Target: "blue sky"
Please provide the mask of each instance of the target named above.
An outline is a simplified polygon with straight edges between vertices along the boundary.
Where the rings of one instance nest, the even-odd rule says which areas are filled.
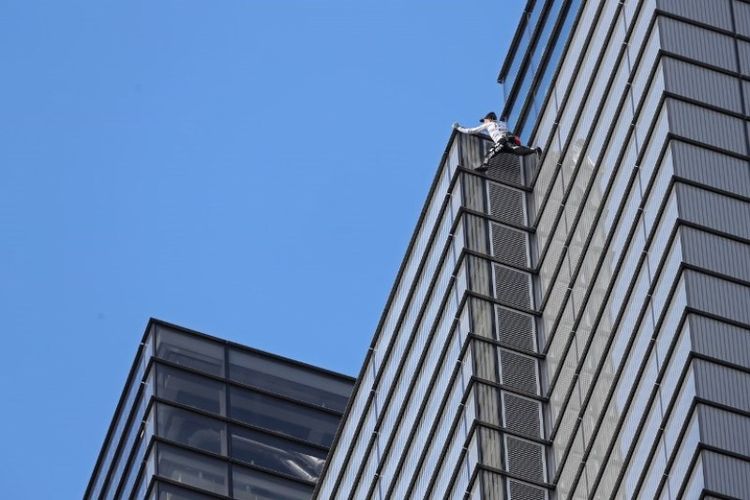
[[[356,376],[380,315],[454,121],[470,124],[502,102],[496,77],[525,1],[372,0],[0,0],[0,230],[0,312],[2,316],[1,413],[0,491],[5,499],[79,498],[83,492],[144,327],[150,316]]]

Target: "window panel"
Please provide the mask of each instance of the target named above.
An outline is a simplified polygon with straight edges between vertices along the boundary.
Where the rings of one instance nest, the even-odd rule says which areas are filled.
[[[232,349],[229,353],[229,378],[238,382],[292,398],[340,411],[345,409],[352,387],[351,383],[347,381],[283,362],[250,352],[246,352]]]
[[[233,469],[233,498],[240,500],[309,500],[313,490],[312,486],[300,484],[257,471],[250,470],[235,466]]]
[[[157,472],[159,476],[207,491],[224,495],[228,495],[228,464],[223,461],[171,446],[158,442],[157,465]]]
[[[196,408],[220,415],[226,415],[225,402],[225,384],[193,374],[169,367],[157,365],[157,395],[164,399]]]
[[[326,456],[326,452],[320,449],[293,442],[264,433],[236,427],[231,427],[232,457],[247,463],[310,481],[316,481],[320,475]]]
[[[188,490],[166,483],[158,483],[158,500],[214,500],[215,497],[205,495]]]
[[[231,407],[230,412],[231,417],[251,425],[292,436],[309,442],[326,446],[330,446],[336,431],[339,418],[333,415],[297,405],[293,403],[234,387],[230,387],[230,394]]]
[[[209,452],[223,455],[227,455],[226,436],[226,424],[222,422],[188,411],[159,403],[157,420],[159,428],[157,434],[161,437]]]
[[[218,376],[224,376],[224,346],[218,343],[195,335],[181,332],[162,326],[156,326],[156,356],[167,361]]]

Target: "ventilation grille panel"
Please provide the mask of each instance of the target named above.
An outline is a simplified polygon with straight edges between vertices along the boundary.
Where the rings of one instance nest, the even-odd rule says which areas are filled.
[[[492,255],[497,258],[507,263],[523,267],[528,267],[528,240],[525,232],[507,227],[495,223],[491,223],[492,245]]]
[[[508,393],[503,393],[503,403],[505,420],[505,426],[510,430],[532,437],[541,437],[541,427],[540,402]]]
[[[538,394],[537,362],[534,358],[509,351],[501,349],[500,354],[502,377],[502,383],[507,386],[518,390],[533,394]]]
[[[523,192],[521,191],[497,184],[492,183],[488,183],[490,207],[490,215],[502,221],[518,225],[525,225],[524,196]]]
[[[542,445],[510,436],[506,436],[506,451],[508,471],[521,477],[532,480],[541,481],[545,481],[544,454],[544,450]]]
[[[490,160],[487,175],[492,178],[498,180],[521,185],[523,182],[521,157],[517,155],[505,153],[500,153]]]
[[[505,308],[500,306],[496,306],[496,318],[498,334],[498,340],[504,344],[521,349],[532,351],[536,351],[536,344],[534,323],[534,319],[532,316]]]
[[[493,264],[495,279],[495,297],[502,302],[510,305],[528,309],[531,309],[531,278],[529,273],[519,271],[503,266],[497,264]]]
[[[509,500],[546,500],[546,490],[533,486],[513,480],[508,480]]]

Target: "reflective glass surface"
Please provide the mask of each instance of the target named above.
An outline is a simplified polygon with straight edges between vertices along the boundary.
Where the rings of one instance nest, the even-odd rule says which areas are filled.
[[[225,384],[220,382],[162,365],[157,365],[157,395],[165,399],[220,415],[225,415]]]
[[[234,387],[230,387],[230,417],[257,427],[281,433],[313,443],[326,446],[330,446],[336,431],[339,418],[337,416],[297,405],[293,403]]]
[[[319,477],[327,453],[323,450],[259,432],[237,427],[232,427],[231,434],[232,456],[237,460],[309,481],[315,481]]]
[[[162,443],[157,444],[157,475],[207,491],[224,495],[228,495],[228,464],[219,460]]]
[[[309,500],[312,493],[312,486],[296,483],[257,471],[236,466],[233,466],[233,497],[239,500]]]
[[[345,409],[351,390],[351,384],[341,379],[315,372],[250,352],[246,352],[232,349],[229,353],[229,373],[230,379],[247,385],[257,387],[275,393],[340,411]]]
[[[156,326],[156,356],[176,364],[186,366],[207,373],[218,376],[224,376],[224,348],[222,344],[195,335],[184,333],[162,326]]]
[[[158,436],[192,447],[217,454],[226,455],[227,451],[226,438],[226,424],[216,420],[165,404],[158,403]]]
[[[215,497],[201,494],[166,483],[160,482],[158,485],[158,500],[214,500]]]

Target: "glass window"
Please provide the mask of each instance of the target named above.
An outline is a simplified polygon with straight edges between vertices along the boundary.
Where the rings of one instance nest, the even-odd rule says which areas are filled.
[[[228,495],[228,464],[219,460],[164,444],[159,442],[158,447],[157,474],[160,476],[204,490],[224,495]]]
[[[157,365],[157,396],[175,402],[207,411],[216,414],[225,415],[225,384],[163,365]]]
[[[236,387],[230,387],[230,417],[254,426],[278,432],[314,443],[326,446],[330,446],[336,431],[339,419],[337,416],[326,413],[268,396],[241,389]]]
[[[345,409],[353,385],[349,382],[332,376],[328,376],[312,370],[254,353],[230,350],[229,357],[229,375],[231,379],[244,384],[256,387],[278,394],[341,411]]]
[[[224,376],[224,346],[216,342],[190,334],[184,333],[159,325],[156,330],[157,334],[156,339],[156,356],[167,361],[218,376]]]
[[[222,455],[226,455],[226,424],[222,422],[185,410],[176,408],[159,402],[158,407],[158,436],[195,448]]]
[[[158,500],[213,500],[215,497],[205,495],[191,491],[169,484],[160,482],[158,485]]]
[[[300,484],[257,471],[250,470],[235,466],[233,469],[233,498],[240,500],[308,500],[311,496],[313,487]]]
[[[261,467],[297,477],[310,481],[316,481],[320,475],[326,456],[326,451],[293,442],[261,432],[232,427],[232,454],[233,458]]]

